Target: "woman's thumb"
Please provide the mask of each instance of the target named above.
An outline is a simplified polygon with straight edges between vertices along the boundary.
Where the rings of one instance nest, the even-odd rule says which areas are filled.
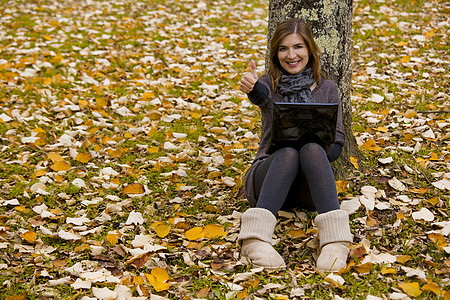
[[[253,76],[253,77],[257,79],[256,64],[254,60],[252,60],[250,65],[251,69],[251,73]]]

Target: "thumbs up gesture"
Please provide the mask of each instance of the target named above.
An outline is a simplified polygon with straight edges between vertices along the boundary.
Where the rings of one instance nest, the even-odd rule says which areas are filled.
[[[252,60],[250,64],[250,67],[251,71],[243,76],[240,82],[240,84],[239,88],[242,92],[246,93],[250,93],[253,89],[254,86],[258,79],[258,77],[256,71],[256,64],[254,60]]]

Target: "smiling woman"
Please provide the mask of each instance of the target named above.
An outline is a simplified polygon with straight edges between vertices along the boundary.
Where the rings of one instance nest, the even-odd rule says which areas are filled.
[[[319,213],[315,220],[320,236],[320,252],[317,262],[317,268],[321,271],[338,271],[345,267],[352,236],[350,232],[348,213],[340,209],[336,186],[330,163],[340,156],[342,146],[345,142],[339,93],[337,86],[333,81],[324,78],[320,70],[319,51],[308,24],[300,19],[290,19],[280,23],[275,30],[271,43],[269,56],[270,62],[268,74],[257,79],[255,62],[251,61],[251,72],[243,76],[240,86],[241,91],[245,92],[252,103],[260,107],[262,118],[260,145],[255,159],[245,175],[245,193],[252,207],[242,214],[241,229],[238,241],[242,248],[242,254],[250,259],[254,265],[271,269],[287,268],[283,258],[272,246],[272,237],[276,223],[276,215],[280,209],[289,210],[294,208],[315,209]],[[337,103],[339,107],[336,138],[330,151],[324,149],[316,139],[290,147],[283,147],[272,153],[268,153],[273,125],[273,110],[276,102],[313,103]]]

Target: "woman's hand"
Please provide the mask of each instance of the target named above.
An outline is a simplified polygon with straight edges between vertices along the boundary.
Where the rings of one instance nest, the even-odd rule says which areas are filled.
[[[244,75],[241,80],[239,88],[242,92],[246,93],[250,93],[253,89],[254,86],[258,79],[258,77],[256,71],[256,64],[254,60],[252,60],[250,64],[251,72]]]

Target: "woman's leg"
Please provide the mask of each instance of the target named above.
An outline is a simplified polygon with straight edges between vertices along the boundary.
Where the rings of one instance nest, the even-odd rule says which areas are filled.
[[[282,206],[291,187],[292,183],[296,177],[299,170],[299,158],[298,151],[293,148],[283,148],[276,151],[261,164],[256,170],[254,183],[255,189],[255,194],[258,200],[256,206],[259,208],[264,208],[271,211],[275,216]]]
[[[315,207],[319,214],[338,209],[340,208],[334,175],[326,154],[326,153],[320,145],[313,143],[309,143],[302,147],[299,152],[299,158],[301,171],[308,181],[310,193]]]

